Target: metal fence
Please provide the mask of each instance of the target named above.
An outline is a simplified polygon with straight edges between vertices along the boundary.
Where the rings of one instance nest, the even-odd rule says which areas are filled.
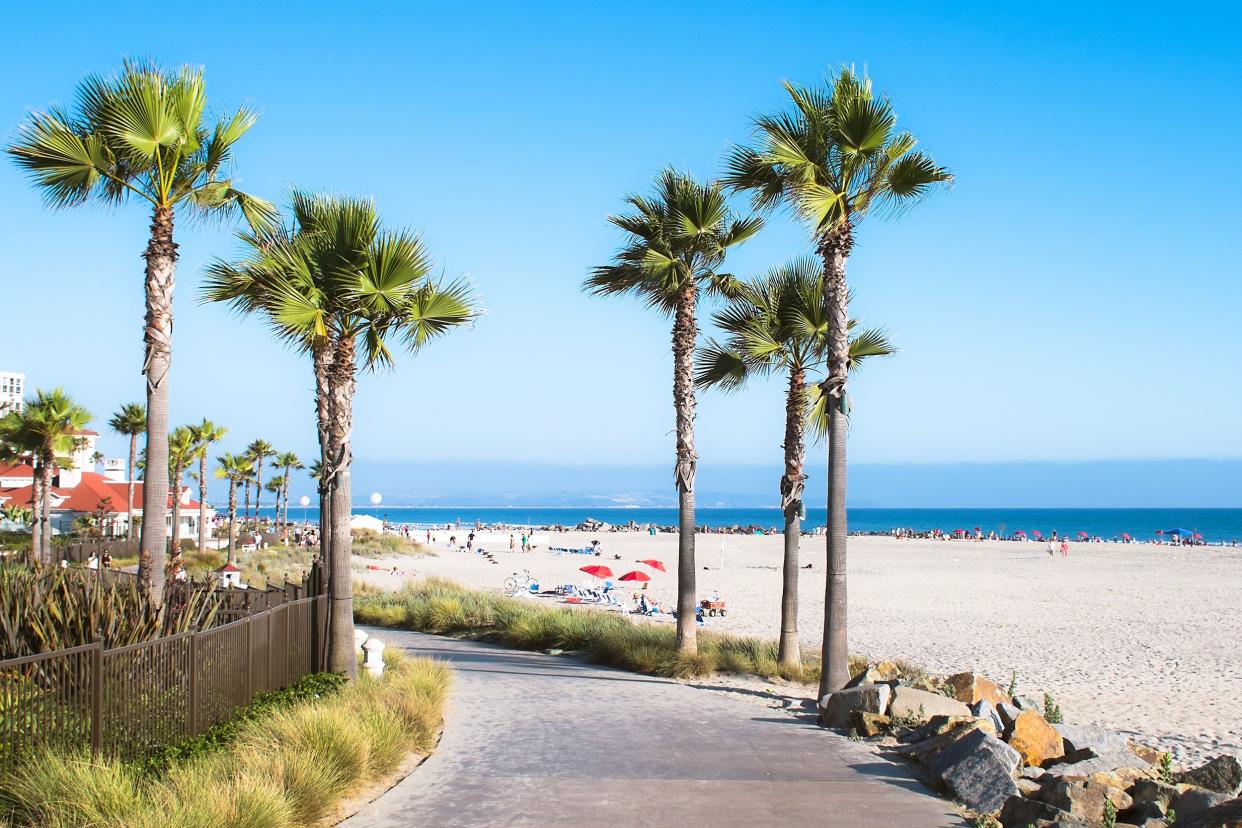
[[[319,656],[326,631],[326,597],[318,596],[293,599],[203,631],[191,631],[111,650],[98,643],[0,662],[0,767],[10,767],[35,747],[83,748],[127,759],[139,757],[158,747],[175,743],[228,718],[260,691],[281,688],[320,668]]]

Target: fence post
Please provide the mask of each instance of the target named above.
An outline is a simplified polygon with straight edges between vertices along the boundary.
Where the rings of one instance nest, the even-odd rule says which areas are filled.
[[[274,622],[275,610],[269,609],[267,613],[268,629],[267,634],[268,656],[268,667],[267,671],[268,683],[267,689],[275,689],[276,685],[276,678],[274,674],[275,647]]]
[[[191,630],[190,640],[189,673],[189,735],[194,736],[198,734],[199,712],[198,661],[198,630]]]
[[[99,755],[102,745],[103,686],[102,663],[103,641],[95,641],[95,649],[91,651],[91,673],[92,677],[91,708],[91,750],[94,757]]]
[[[254,649],[253,616],[247,613],[246,620],[247,637],[246,658],[246,692],[247,704],[254,694],[254,678],[253,674],[254,660]]]
[[[286,605],[285,618],[286,635],[285,638],[285,649],[282,661],[285,667],[285,681],[286,685],[291,684],[294,678],[291,674],[289,666],[292,637],[292,625],[288,605]]]

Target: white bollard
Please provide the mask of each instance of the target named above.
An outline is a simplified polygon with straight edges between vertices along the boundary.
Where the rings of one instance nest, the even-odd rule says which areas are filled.
[[[354,637],[355,639],[355,645],[356,649],[362,647],[365,641],[369,638],[369,634],[365,630],[355,629]]]
[[[363,665],[373,678],[378,678],[382,676],[384,669],[383,651],[385,646],[378,638],[371,637],[366,640],[362,646],[363,654]]]

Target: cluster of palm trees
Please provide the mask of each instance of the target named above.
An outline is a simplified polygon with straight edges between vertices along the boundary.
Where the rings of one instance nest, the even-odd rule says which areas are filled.
[[[240,311],[265,318],[278,340],[312,357],[320,455],[321,544],[328,577],[329,617],[328,668],[355,674],[350,581],[350,438],[354,389],[358,372],[392,365],[394,343],[415,351],[437,336],[472,321],[477,314],[473,293],[464,282],[443,282],[433,277],[431,257],[420,239],[405,229],[384,229],[371,201],[294,191],[289,219],[283,220],[274,204],[237,189],[229,175],[235,146],[257,121],[256,113],[244,108],[217,121],[210,118],[202,69],[171,70],[127,61],[114,77],[90,76],[80,84],[73,110],[52,109],[30,115],[7,150],[54,207],[70,207],[94,201],[113,206],[136,198],[151,209],[151,223],[145,258],[144,374],[146,381],[145,425],[147,468],[143,491],[140,580],[157,605],[163,602],[167,542],[164,534],[170,478],[176,476],[176,459],[192,462],[168,428],[169,376],[172,352],[172,301],[178,255],[173,230],[177,217],[237,213],[247,226],[240,237],[247,252],[239,262],[216,261],[211,267],[205,299],[229,302]],[[256,504],[264,486],[256,473]]]
[[[49,566],[53,563],[51,515],[51,489],[56,470],[79,446],[80,433],[91,420],[91,414],[76,402],[60,387],[49,391],[39,390],[20,412],[11,411],[0,418],[0,460],[33,459],[32,505],[29,513],[32,537],[29,562]],[[24,511],[12,512],[9,518],[26,517],[25,508],[13,503]]]
[[[239,487],[243,489],[245,498],[242,525],[258,529],[261,494],[264,489],[275,496],[275,525],[281,529],[283,542],[288,540],[288,521],[289,487],[293,471],[306,468],[295,452],[276,452],[267,441],[260,439],[254,441],[240,454],[225,453],[217,457],[216,478],[229,481],[228,507],[229,520],[228,543],[228,564],[236,565],[236,543],[238,523],[237,495]],[[271,477],[265,486],[262,482],[263,464],[270,457],[272,469],[280,469],[283,473]],[[250,496],[252,484],[256,492],[253,515],[251,512]]]
[[[828,518],[826,591],[821,696],[848,682],[846,620],[846,436],[850,406],[847,388],[850,371],[867,357],[892,353],[893,347],[879,330],[852,333],[846,267],[858,223],[870,213],[903,209],[952,176],[919,149],[914,135],[899,129],[890,99],[874,91],[868,77],[845,67],[820,87],[783,86],[791,101],[788,110],[755,119],[755,142],[731,151],[722,180],[703,183],[670,169],[659,174],[653,195],[627,198],[631,211],[609,219],[626,234],[625,244],[609,263],[593,270],[585,286],[596,295],[633,294],[673,319],[673,397],[676,420],[675,484],[679,494],[678,649],[696,651],[695,604],[694,514],[696,386],[738,388],[750,377],[781,371],[787,375],[784,470],[779,487],[785,518],[785,552],[780,655],[786,666],[798,666],[797,605],[798,545],[804,486],[805,435],[808,428],[828,439]],[[784,208],[807,227],[816,257],[795,260],[747,284],[722,270],[727,251],[758,233],[764,223],[758,214]],[[698,351],[697,305],[703,292],[729,301],[714,319],[726,336]],[[729,192],[749,195],[755,215],[741,217],[728,206]]]

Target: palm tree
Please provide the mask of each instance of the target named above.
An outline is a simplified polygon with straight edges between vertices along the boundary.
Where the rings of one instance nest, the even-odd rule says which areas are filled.
[[[229,430],[225,427],[219,426],[204,418],[200,424],[189,427],[193,439],[197,447],[196,456],[199,462],[198,478],[199,486],[199,502],[198,545],[200,552],[205,551],[207,547],[207,453],[211,445],[222,440]]]
[[[829,317],[828,370],[823,386],[828,414],[828,497],[827,570],[821,696],[843,687],[848,680],[846,543],[848,534],[846,508],[846,443],[848,410],[848,290],[845,268],[854,243],[854,228],[871,210],[898,209],[911,205],[937,185],[951,181],[951,174],[917,149],[914,135],[896,129],[897,119],[889,98],[873,93],[870,80],[845,67],[823,87],[810,89],[784,83],[793,105],[792,111],[756,118],[757,146],[736,148],[730,156],[726,181],[734,189],[750,191],[755,208],[768,209],[783,204],[808,225],[824,269],[823,294]]]
[[[228,453],[224,453],[216,459],[218,464],[214,474],[217,479],[225,479],[229,480],[228,515],[229,522],[228,535],[228,552],[227,563],[236,566],[236,534],[237,512],[237,492],[238,484],[244,482],[252,472],[252,464],[245,458]]]
[[[89,423],[91,416],[87,410],[74,402],[60,387],[48,391],[39,390],[22,412],[11,412],[0,418],[0,441],[10,446],[7,451],[32,454],[35,463],[32,484],[32,505],[35,511],[32,533],[31,560],[46,565],[52,564],[51,490],[54,471],[79,445],[78,433]]]
[[[808,423],[818,437],[824,434],[828,420],[818,380],[808,383],[808,375],[825,367],[829,332],[827,310],[822,299],[822,267],[813,257],[803,257],[774,269],[746,287],[743,293],[713,318],[728,336],[725,343],[710,341],[696,365],[696,383],[701,387],[740,388],[748,379],[784,371],[787,375],[784,451],[784,470],[779,487],[784,518],[784,553],[779,650],[780,663],[792,673],[801,669],[798,629],[798,598],[800,526],[805,479],[805,433]],[[850,334],[850,371],[868,357],[892,354],[895,350],[883,332],[875,329]]]
[[[732,276],[718,272],[728,249],[754,235],[763,223],[758,217],[737,219],[728,208],[722,187],[715,182],[703,184],[670,169],[659,174],[654,197],[631,196],[626,199],[635,212],[608,218],[626,233],[626,243],[610,264],[594,268],[585,287],[595,295],[634,293],[651,307],[674,317],[672,344],[674,362],[673,397],[676,419],[676,453],[675,482],[679,496],[679,542],[677,647],[682,652],[696,653],[695,530],[694,487],[697,459],[694,447],[695,394],[693,382],[693,363],[697,337],[696,311],[701,288],[715,295],[732,296],[740,285]]]
[[[182,565],[180,526],[182,479],[186,469],[197,455],[199,448],[191,427],[179,426],[168,436],[170,493],[172,503],[171,548],[168,570],[169,577],[175,578]]]
[[[316,388],[317,422],[320,442],[321,542],[325,547],[330,611],[328,669],[355,675],[350,564],[351,460],[352,405],[358,371],[392,366],[394,359],[389,343],[399,341],[414,353],[435,338],[476,318],[473,293],[464,282],[441,283],[432,278],[432,262],[421,240],[406,230],[384,231],[373,203],[366,200],[293,192],[293,225],[274,233],[241,235],[248,255],[236,264],[215,261],[208,270],[207,300],[231,302],[240,311],[262,313],[280,339],[312,357]]]
[[[191,216],[239,211],[252,227],[267,227],[276,213],[271,204],[238,190],[224,174],[231,164],[234,145],[255,123],[258,115],[242,107],[231,117],[212,123],[207,115],[205,81],[201,68],[183,67],[176,71],[127,61],[115,77],[88,76],[77,89],[77,106],[74,112],[57,109],[30,114],[7,151],[30,176],[52,206],[76,206],[92,200],[115,206],[134,197],[148,203],[152,212],[149,240],[144,254],[146,311],[144,322],[148,466],[143,492],[143,526],[139,579],[158,606],[162,604],[165,572],[165,520],[168,508],[168,410],[175,267],[178,255],[173,233],[175,214],[185,210]]]
[[[256,531],[259,531],[260,519],[260,508],[261,494],[264,489],[263,480],[263,464],[266,459],[275,455],[276,451],[269,442],[261,439],[256,439],[247,447],[246,454],[255,463],[255,509],[254,514]]]
[[[288,534],[288,490],[292,471],[296,469],[303,469],[304,467],[295,452],[285,452],[278,455],[272,461],[278,467],[283,468],[283,476],[284,485],[278,496],[278,514],[280,514],[279,505],[283,501],[283,516],[280,521],[282,530],[282,540],[287,546]]]
[[[275,510],[276,520],[279,520],[281,512],[281,493],[284,486],[285,480],[282,476],[278,475],[270,479],[264,488],[274,495],[276,503]]]
[[[146,408],[140,403],[130,403],[122,406],[112,417],[109,422],[110,427],[119,434],[129,437],[128,477],[127,522],[127,537],[132,539],[134,530],[133,510],[136,482],[137,438],[146,431]],[[149,568],[149,560],[145,565],[140,551],[139,569]]]

